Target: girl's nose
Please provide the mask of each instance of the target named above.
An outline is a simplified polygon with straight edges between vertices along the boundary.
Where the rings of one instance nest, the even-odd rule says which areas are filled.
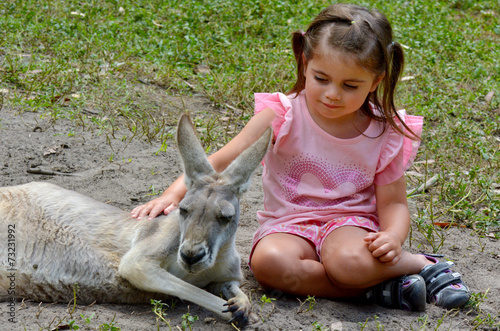
[[[332,84],[328,89],[326,92],[326,95],[327,99],[332,100],[341,100],[342,96],[340,88]]]

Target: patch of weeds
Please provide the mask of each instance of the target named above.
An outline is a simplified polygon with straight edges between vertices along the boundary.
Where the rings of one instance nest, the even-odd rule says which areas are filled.
[[[436,327],[433,329],[437,330],[442,326],[445,321],[446,318],[455,317],[458,315],[460,310],[458,309],[453,309],[446,311],[444,315],[438,319],[437,319],[436,323]],[[450,326],[448,329],[450,329],[452,324],[452,321],[449,322]]]
[[[494,316],[489,313],[485,315],[477,315],[471,323],[473,328],[471,330],[485,329],[488,330],[498,330],[500,327],[500,315],[498,314]]]
[[[426,330],[430,323],[429,320],[429,316],[427,315],[422,315],[424,316],[419,316],[416,320],[411,322],[410,325],[410,329],[413,330]],[[417,328],[414,328],[413,324],[416,323],[417,323]]]
[[[59,329],[78,330],[80,329],[80,326],[77,325],[75,320],[70,320],[72,321],[68,321],[66,325],[59,325],[58,328]]]
[[[472,329],[470,330],[485,329],[491,329],[491,330],[500,328],[500,314],[492,315],[491,313],[487,313],[483,312],[480,306],[484,301],[487,297],[489,289],[483,293],[479,292],[475,292],[471,293],[471,297],[468,302],[464,308],[467,309],[471,308],[467,313],[468,317],[469,316],[475,317],[470,322]]]
[[[82,312],[80,315],[80,317],[84,320],[85,324],[89,324],[91,323],[93,316],[94,318],[95,313],[92,313],[89,317],[85,317]]]
[[[485,293],[477,292],[472,292],[469,301],[465,304],[465,309],[470,309],[468,313],[477,312],[481,311],[480,306],[484,301],[486,298],[487,300],[487,295],[489,291],[489,289],[484,292]]]
[[[53,330],[80,330],[81,326],[77,324],[77,320],[73,316],[77,309],[77,294],[79,290],[79,285],[76,283],[72,285],[73,297],[68,303],[67,312],[69,316],[63,318],[58,316],[54,317],[48,326],[40,328],[42,329]],[[115,315],[110,323],[104,323],[99,326],[99,330],[106,331],[120,331],[120,328],[116,326],[114,321],[116,317]],[[90,324],[94,321],[95,313],[93,313],[87,317],[82,313],[80,313],[80,317],[84,324],[83,327],[85,330],[91,328]],[[40,309],[40,304],[39,310],[36,316],[38,318],[44,308]]]
[[[299,307],[297,311],[297,314],[304,313],[306,313],[312,310],[313,310],[317,303],[315,297],[316,296],[307,296],[306,300],[302,301],[301,300],[297,298],[297,299],[300,303]],[[304,307],[307,303],[307,307],[306,308]]]
[[[151,305],[153,305],[152,311],[153,311],[156,316],[156,320],[157,330],[160,330],[160,321],[161,321],[166,324],[170,331],[172,329],[170,324],[170,320],[166,320],[166,311],[169,306],[165,303],[161,302],[161,300],[157,300],[151,299]]]
[[[68,312],[71,318],[76,309],[77,303],[77,292],[79,289],[79,285],[76,283],[72,285],[73,297],[73,298],[68,304]],[[72,307],[70,310],[70,305],[72,305]]]
[[[199,317],[197,316],[191,316],[189,312],[185,314],[182,317],[181,327],[183,331],[185,331],[186,329],[190,329],[188,330],[192,331],[192,325],[195,321],[199,319]]]
[[[198,120],[197,125],[198,129],[202,132],[201,143],[207,148],[206,151],[207,153],[211,153],[210,152],[211,147],[218,139],[221,134],[220,130],[215,130],[218,119],[216,116],[211,116],[206,123],[202,122],[203,121]]]
[[[270,317],[273,312],[274,312],[275,306],[274,302],[277,299],[268,297],[267,296],[265,293],[260,299],[260,310],[259,314],[263,322]],[[271,305],[271,309],[269,313],[268,313],[265,318],[263,315],[264,307],[266,305],[269,304]]]
[[[312,328],[313,326],[312,330],[315,331],[324,331],[328,330],[328,327],[326,326],[324,326],[320,323],[316,321],[312,323]]]
[[[445,239],[446,228],[435,227],[436,220],[435,209],[435,204],[434,200],[431,195],[428,204],[423,206],[417,206],[417,210],[418,212],[417,217],[414,218],[414,222],[417,226],[417,230],[423,235],[429,245],[432,247],[433,253],[436,253],[443,246]]]
[[[146,196],[154,196],[159,195],[164,191],[160,190],[155,190],[157,189],[153,186],[155,185],[152,185],[148,188],[152,191],[151,192],[146,194]]]
[[[374,328],[372,327],[369,328],[369,330],[384,330],[384,326],[378,321],[379,317],[376,315],[374,315],[373,320],[375,324]],[[364,323],[361,322],[357,323],[361,326],[360,331],[365,330],[369,325],[369,323],[372,318],[370,317],[366,319]]]
[[[155,155],[159,155],[162,152],[166,152],[167,150],[168,145],[167,140],[168,139],[162,139],[161,147],[158,150],[155,154]]]
[[[122,329],[114,325],[115,321],[114,321],[116,317],[116,313],[113,317],[113,318],[110,323],[104,323],[99,326],[99,331],[119,331]]]

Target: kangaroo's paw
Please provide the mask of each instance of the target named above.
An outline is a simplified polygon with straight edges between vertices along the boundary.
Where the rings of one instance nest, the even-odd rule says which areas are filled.
[[[229,321],[229,323],[234,323],[238,326],[242,327],[248,324],[252,324],[256,323],[260,321],[259,317],[251,311],[251,306],[249,301],[245,298],[234,297],[234,298],[229,299],[225,305],[228,308],[223,312],[229,312],[232,314],[232,318]]]

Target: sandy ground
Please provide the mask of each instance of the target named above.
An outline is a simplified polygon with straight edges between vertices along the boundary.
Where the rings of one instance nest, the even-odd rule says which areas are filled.
[[[156,153],[160,146],[135,139],[129,142],[82,130],[71,131],[72,123],[60,119],[54,124],[34,113],[16,114],[5,108],[0,111],[0,186],[16,185],[32,181],[47,181],[79,192],[127,210],[152,198],[154,193],[170,184],[182,171],[174,141],[170,143],[166,152]],[[477,329],[498,330],[498,322],[500,307],[500,241],[487,237],[480,238],[469,229],[451,229],[446,231],[444,244],[439,252],[455,262],[464,279],[474,293],[487,293],[487,298],[482,299],[478,310],[465,309],[450,312],[429,304],[425,312],[408,312],[386,309],[376,305],[356,302],[343,302],[317,298],[315,306],[307,312],[308,304],[300,305],[306,298],[298,298],[275,292],[264,292],[254,279],[246,264],[250,248],[252,235],[258,225],[254,215],[261,206],[262,194],[259,169],[255,175],[251,189],[242,200],[242,218],[237,237],[237,245],[242,258],[242,266],[245,277],[241,287],[251,298],[255,312],[261,316],[263,322],[246,329],[267,330],[328,330],[332,329],[355,330],[396,330],[469,330],[474,328],[474,319],[484,320],[489,314],[497,321],[493,323],[484,322]],[[169,330],[164,322],[157,323],[151,305],[130,305],[96,304],[88,306],[77,305],[73,312],[73,305],[32,302],[27,300],[17,303],[15,313],[16,324],[9,322],[9,308],[6,303],[0,303],[0,330],[18,330],[61,329],[70,322],[80,326],[80,330],[97,329],[104,324],[113,325],[124,330],[148,330]],[[213,314],[193,304],[176,300],[174,306],[166,309],[171,329],[180,330],[186,313],[199,318],[191,324],[193,330],[234,330],[233,326],[229,325]],[[431,248],[417,230],[413,229],[411,239],[405,245],[411,252],[429,252]],[[33,169],[72,174],[70,176],[34,174]],[[260,303],[264,294],[273,299],[271,303]],[[118,136],[127,135],[123,130]],[[91,320],[87,324],[83,317]]]

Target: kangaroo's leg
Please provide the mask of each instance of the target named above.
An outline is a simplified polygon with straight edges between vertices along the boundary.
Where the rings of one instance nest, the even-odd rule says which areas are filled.
[[[142,254],[137,250],[131,249],[122,259],[119,267],[119,271],[120,276],[128,280],[131,284],[140,289],[145,291],[162,293],[192,302],[209,310],[219,315],[228,321],[231,317],[231,313],[224,312],[226,301],[215,295],[186,282],[179,278],[169,273],[164,269],[160,267],[161,260],[153,259],[146,254]]]

